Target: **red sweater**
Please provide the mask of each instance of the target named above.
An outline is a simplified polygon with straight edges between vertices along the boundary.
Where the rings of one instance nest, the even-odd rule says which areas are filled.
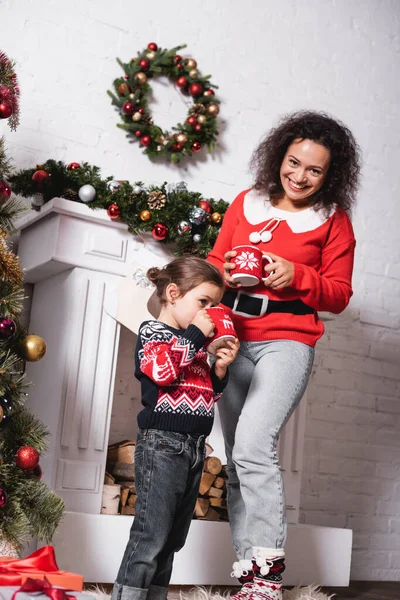
[[[245,190],[239,194],[226,212],[221,230],[214,246],[207,259],[223,271],[224,254],[237,245],[250,244],[249,235],[262,230],[266,224],[280,222],[273,231],[271,241],[257,244],[259,248],[266,253],[270,252],[294,263],[295,271],[291,286],[278,291],[266,288],[263,284],[249,288],[242,288],[244,292],[265,294],[272,300],[292,300],[299,299],[315,310],[315,314],[301,315],[286,313],[273,313],[251,318],[234,314],[235,327],[241,341],[257,341],[282,339],[299,341],[313,347],[324,331],[324,326],[318,317],[317,311],[342,312],[348,303],[352,294],[351,282],[354,256],[355,240],[350,219],[344,210],[336,207],[328,217],[312,208],[293,213],[273,207],[266,197],[253,190]]]

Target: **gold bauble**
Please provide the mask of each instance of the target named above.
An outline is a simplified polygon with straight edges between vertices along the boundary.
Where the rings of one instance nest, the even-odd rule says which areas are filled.
[[[192,79],[196,79],[197,78],[199,74],[197,70],[198,69],[192,69],[191,71],[190,69],[189,75]]]
[[[147,81],[147,77],[144,72],[140,72],[136,74],[135,73],[134,77],[137,81],[138,83],[143,84]]]
[[[218,224],[222,221],[222,215],[220,213],[216,212],[215,212],[211,215],[211,219],[213,223]]]
[[[139,112],[135,112],[132,116],[132,120],[136,122],[136,121],[140,121],[142,117],[142,114]]]
[[[20,348],[19,352],[21,356],[25,361],[34,362],[38,361],[42,359],[46,352],[46,345],[44,341],[40,336],[32,334],[28,334],[20,343]]]
[[[142,210],[140,214],[140,218],[142,221],[146,221],[150,220],[151,216],[151,215],[150,211],[146,210]]]
[[[187,142],[188,138],[188,136],[184,133],[180,133],[176,135],[176,138],[177,142],[183,144]]]
[[[206,120],[206,116],[201,114],[197,118],[198,123],[203,124],[204,124]]]
[[[207,109],[206,109],[208,114],[212,116],[217,116],[219,112],[219,108],[218,104],[212,103],[208,105]]]
[[[133,93],[129,94],[129,98],[132,99],[136,98],[135,97],[135,95],[136,94]]]
[[[197,66],[197,62],[192,58],[191,58],[186,61],[186,65],[188,69],[195,69]]]
[[[153,60],[157,54],[153,51],[150,50],[146,52],[146,56],[149,60]]]

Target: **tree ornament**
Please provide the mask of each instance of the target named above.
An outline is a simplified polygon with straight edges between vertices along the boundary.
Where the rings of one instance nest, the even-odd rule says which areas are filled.
[[[178,143],[174,143],[176,144],[173,144],[172,149],[174,152],[178,152],[182,151],[182,145]]]
[[[151,145],[151,140],[150,136],[146,135],[147,136],[143,136],[140,138],[140,142],[143,146],[147,147]]]
[[[192,115],[187,118],[186,121],[189,125],[194,126],[197,124],[197,119],[196,117]]]
[[[147,47],[150,50],[156,52],[158,48],[157,44],[152,42],[153,43],[149,43]]]
[[[130,90],[130,89],[129,85],[125,82],[123,83],[122,83],[118,86],[118,90],[119,94],[125,96],[129,94]]]
[[[212,207],[209,201],[202,199],[199,203],[199,207],[203,209],[206,213],[211,213],[212,211]]]
[[[189,220],[192,224],[199,225],[203,224],[205,222],[206,214],[205,210],[199,207],[194,207],[189,213]]]
[[[193,236],[193,240],[195,243],[199,243],[201,240],[201,236],[200,234],[196,234]]]
[[[198,123],[194,126],[194,129],[197,133],[201,131],[202,131],[202,125]]]
[[[165,206],[166,202],[166,196],[160,191],[151,191],[148,197],[148,205],[150,209],[154,210],[158,210]]]
[[[135,136],[138,138],[140,138],[142,136],[142,132],[140,130],[136,130],[135,132]]]
[[[0,317],[0,340],[6,340],[13,336],[16,330],[16,326],[15,322],[11,319],[7,317]]]
[[[115,180],[112,180],[108,182],[107,185],[108,190],[112,192],[113,193],[118,192],[116,191],[120,190],[121,186],[120,182],[119,182]]]
[[[84,184],[78,191],[78,195],[80,199],[83,203],[87,203],[92,201],[95,199],[96,195],[96,191],[94,187],[90,184]]]
[[[150,50],[146,52],[146,55],[149,60],[154,60],[154,59],[156,56],[156,52]]]
[[[1,101],[3,102],[0,102],[0,119],[6,119],[10,117],[13,113],[13,111],[11,103],[5,101]]]
[[[211,221],[215,224],[219,224],[222,220],[222,215],[218,212],[214,212],[211,216]]]
[[[187,67],[189,69],[195,69],[197,66],[197,62],[192,58],[190,58],[185,61],[186,68]]]
[[[154,238],[158,241],[162,241],[166,238],[168,233],[168,229],[164,224],[158,223],[153,227],[152,232],[152,234]]]
[[[140,121],[142,118],[142,114],[138,111],[136,112],[132,115],[132,120],[136,122]]]
[[[2,420],[6,419],[10,414],[12,411],[12,405],[10,401],[4,396],[0,396],[0,406],[2,413]]]
[[[182,235],[190,232],[192,228],[191,224],[187,221],[183,221],[185,220],[181,221],[180,221],[177,226],[177,230],[180,235]]]
[[[143,84],[147,82],[147,77],[144,72],[139,72],[134,75],[134,79],[140,84]]]
[[[0,179],[0,204],[4,203],[6,201],[10,198],[11,194],[11,188],[10,184],[6,181],[5,180],[1,181]]]
[[[141,68],[143,71],[147,71],[149,69],[150,65],[149,61],[147,59],[143,59],[139,61],[139,64]]]
[[[177,54],[174,58],[174,60],[176,64],[182,61],[182,56],[178,55]]]
[[[218,104],[212,103],[208,105],[206,110],[209,115],[213,116],[217,116],[219,113],[219,108]]]
[[[107,209],[107,213],[109,217],[113,220],[115,220],[119,218],[121,212],[119,206],[116,204],[111,204]]]
[[[42,359],[46,352],[46,344],[43,339],[39,336],[34,334],[29,334],[20,342],[19,349],[19,354],[25,361],[30,362],[36,362]]]
[[[7,494],[4,488],[0,488],[0,509],[5,507],[7,503]]]
[[[144,210],[140,212],[140,219],[145,222],[151,219],[151,214],[149,210]]]
[[[191,83],[189,87],[189,94],[194,97],[196,97],[202,95],[203,91],[203,87],[201,84],[197,83]]]
[[[34,448],[30,446],[23,446],[18,449],[16,456],[16,462],[17,466],[25,470],[29,470],[33,469],[38,465],[40,457],[38,451]]]
[[[31,204],[31,208],[34,210],[39,211],[41,206],[44,204],[44,196],[43,194],[38,192],[39,193],[35,193],[32,197]]]
[[[192,147],[192,151],[194,152],[198,152],[200,151],[202,147],[200,143],[196,141],[196,142],[193,143]]]
[[[135,105],[132,103],[128,101],[125,101],[122,106],[122,110],[125,115],[131,115],[134,113],[135,109]]]
[[[185,144],[188,140],[188,136],[184,133],[180,133],[176,135],[176,139],[178,143],[183,144]]]
[[[214,96],[215,94],[213,90],[212,89],[208,89],[204,92],[204,96]]]
[[[205,123],[207,119],[205,115],[201,114],[197,116],[197,119],[198,123],[203,124]]]
[[[133,187],[133,193],[136,195],[140,194],[142,192],[142,188],[139,186],[137,185]]]
[[[73,171],[79,169],[81,165],[79,163],[75,162],[72,162],[68,164],[68,170],[72,170]]]
[[[179,76],[176,81],[176,85],[181,89],[183,89],[187,86],[188,82],[187,78],[183,76]]]
[[[44,183],[49,177],[49,173],[44,170],[38,170],[32,174],[32,181],[37,184],[38,187],[41,187]]]

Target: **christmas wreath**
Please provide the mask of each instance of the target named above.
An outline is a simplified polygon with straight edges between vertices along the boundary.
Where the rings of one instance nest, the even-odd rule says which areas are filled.
[[[173,183],[165,183],[161,186],[145,186],[140,180],[132,185],[127,181],[118,181],[110,177],[101,180],[98,167],[83,163],[72,162],[68,165],[60,161],[49,160],[35,169],[23,170],[10,178],[14,193],[27,197],[32,197],[31,204],[33,209],[39,210],[42,205],[56,196],[87,204],[91,209],[106,209],[110,219],[126,223],[130,232],[136,235],[150,231],[154,239],[162,243],[172,242],[176,244],[176,254],[190,253],[205,257],[213,246],[229,203],[222,200],[206,199],[198,192],[189,191],[185,182]]]
[[[201,150],[206,145],[211,153],[215,147],[217,134],[217,116],[219,112],[219,102],[212,88],[217,88],[210,81],[210,75],[201,76],[194,58],[184,58],[177,53],[186,45],[178,46],[170,50],[158,48],[157,44],[149,43],[147,47],[128,63],[117,61],[126,74],[114,80],[115,94],[108,91],[121,116],[123,123],[117,125],[126,131],[128,136],[139,142],[149,157],[165,157],[175,164]],[[154,77],[162,74],[172,80],[182,93],[193,98],[193,103],[183,124],[179,123],[173,128],[174,132],[164,131],[154,123],[149,113],[147,98],[152,89],[148,82]]]

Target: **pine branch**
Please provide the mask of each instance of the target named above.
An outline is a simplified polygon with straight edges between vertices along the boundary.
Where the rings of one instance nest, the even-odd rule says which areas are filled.
[[[13,234],[17,231],[15,227],[14,222],[18,216],[19,216],[28,209],[19,198],[12,196],[9,201],[3,204],[0,204],[0,228],[10,234]]]
[[[1,136],[0,141],[0,180],[4,180],[8,178],[11,172],[11,166],[12,168],[11,160],[7,158],[5,147],[5,138]]]

